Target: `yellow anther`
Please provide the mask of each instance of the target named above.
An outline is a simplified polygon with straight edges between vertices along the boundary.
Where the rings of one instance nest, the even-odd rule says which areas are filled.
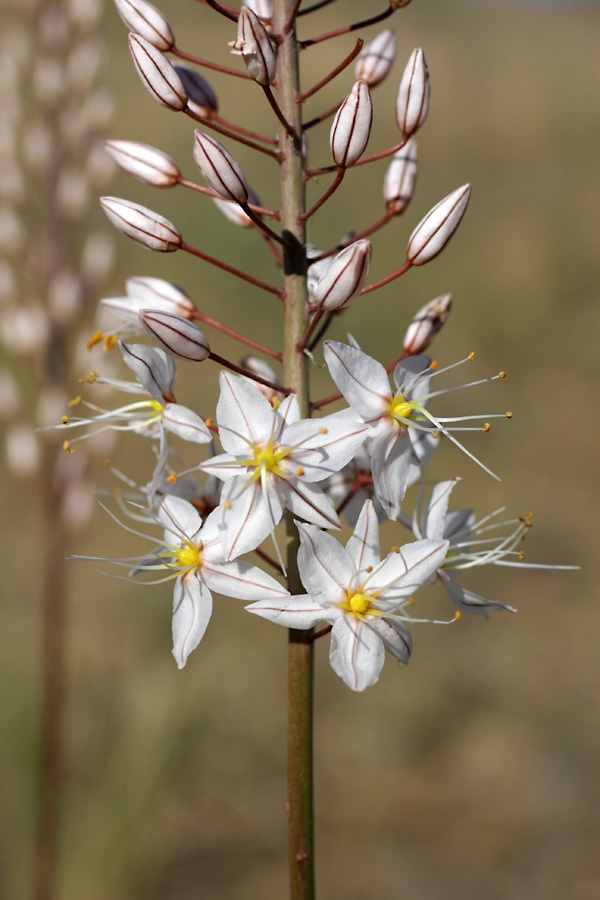
[[[397,547],[395,546],[391,548],[391,552],[394,553],[399,553],[400,551],[401,550]]]
[[[513,414],[509,411],[508,410],[505,414],[505,415],[507,419],[511,419]]]
[[[271,399],[271,405],[273,409],[273,410],[277,410],[281,404],[281,399],[278,395],[274,395]]]
[[[214,423],[212,418],[207,418],[204,420],[207,427],[210,428],[212,427]]]
[[[440,437],[440,433],[437,429],[433,431],[432,436],[434,439],[438,439]]]
[[[366,569],[367,574],[368,573],[371,573],[373,571],[373,567],[372,566],[368,566]]]
[[[529,511],[525,514],[527,518],[533,518],[534,514],[532,511]]]
[[[471,361],[475,358],[475,354],[474,352],[470,352],[467,358],[470,362]]]
[[[96,371],[91,370],[87,378],[82,378],[78,379],[78,383],[84,383],[93,384],[98,376],[99,378],[99,373],[95,372]]]
[[[169,475],[167,479],[167,483],[171,484],[175,484],[177,479],[177,477],[174,473],[170,475]]]
[[[103,347],[104,351],[109,351],[113,349],[117,342],[117,337],[113,334],[108,334],[104,336]]]
[[[118,497],[121,493],[121,488],[117,487],[113,489],[113,495],[114,497]]]
[[[501,371],[499,374],[500,379],[501,378],[505,378],[506,377],[506,373],[505,371]]]
[[[70,454],[74,452],[72,448],[70,446],[70,442],[66,439],[63,443],[63,451]]]
[[[87,350],[89,351],[97,344],[102,340],[103,336],[103,331],[96,331],[90,338],[87,342],[86,345]]]
[[[80,395],[75,396],[72,400],[68,401],[67,406],[69,407],[73,407],[77,405],[81,402],[81,398],[82,399]]]
[[[410,597],[407,601],[408,606],[413,607],[415,604],[414,598]]]
[[[66,425],[70,424],[69,423],[69,419],[66,415],[61,418],[61,424]]]
[[[487,433],[488,432],[490,431],[491,427],[490,423],[485,423],[482,430]]]
[[[328,429],[323,427],[319,428],[319,434],[323,434],[323,435],[328,433]]]
[[[460,611],[458,611],[454,613],[454,617],[455,621],[459,621],[461,619],[461,615]]]
[[[525,559],[525,555],[524,551],[520,551],[518,557],[519,560],[521,561]]]
[[[111,464],[111,462],[109,458],[106,458],[103,462],[104,467],[106,468],[110,468]]]
[[[530,521],[528,520],[524,522],[525,527],[530,528],[528,527],[532,527],[533,523]]]
[[[434,370],[437,369],[438,365],[437,360],[436,362],[435,360],[430,363],[429,368],[430,370]]]
[[[300,466],[298,466],[297,469],[297,474],[300,478],[301,477],[305,475],[305,470]]]
[[[226,510],[227,508],[227,510],[231,509],[231,503],[229,500],[225,500],[223,504]]]

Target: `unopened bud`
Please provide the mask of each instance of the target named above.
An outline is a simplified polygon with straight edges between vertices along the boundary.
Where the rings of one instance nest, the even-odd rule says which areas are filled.
[[[123,360],[149,394],[160,403],[175,402],[174,389],[176,378],[176,369],[172,358],[162,350],[144,345],[120,343],[119,346]]]
[[[112,197],[101,197],[100,202],[107,216],[117,229],[148,249],[165,252],[170,252],[178,249],[181,243],[181,235],[172,223],[158,214],[138,204],[123,199]]]
[[[243,367],[254,374],[270,382],[275,385],[280,385],[280,380],[273,368],[263,359],[249,355],[243,358],[241,362]],[[252,381],[253,386],[261,392],[270,402],[276,397],[282,398],[277,391],[259,383]]]
[[[244,0],[244,5],[252,11],[261,19],[270,21],[273,17],[273,0]]]
[[[410,237],[407,249],[407,260],[414,265],[423,265],[437,256],[444,248],[456,230],[466,210],[469,201],[471,189],[470,185],[466,184],[454,191],[433,207],[417,226]]]
[[[201,75],[189,68],[183,65],[175,65],[174,68],[180,78],[188,96],[188,108],[198,115],[205,117],[209,117],[218,111],[218,101],[215,93],[210,84]]]
[[[416,132],[424,122],[428,112],[430,92],[429,81],[426,63],[422,49],[416,48],[412,53],[403,74],[399,88],[396,105],[396,114],[398,126],[404,135],[409,136]]]
[[[359,240],[347,247],[335,256],[329,266],[320,278],[314,293],[314,301],[323,310],[330,311],[349,307],[359,295],[363,287],[368,272],[371,255],[371,243],[367,240]]]
[[[157,8],[145,0],[114,0],[117,11],[122,20],[129,29],[139,35],[159,50],[165,52],[171,49],[176,41],[168,21]]]
[[[24,422],[11,425],[6,429],[5,438],[5,444],[6,464],[9,472],[16,477],[26,479],[32,477],[37,474],[41,463],[41,453],[38,438],[34,430],[30,424]]]
[[[158,103],[174,111],[183,111],[187,105],[187,94],[179,76],[169,61],[153,44],[136,34],[130,33],[129,38],[129,45],[135,66],[145,87]]]
[[[139,314],[140,321],[146,330],[158,345],[172,355],[182,359],[193,361],[204,361],[210,354],[210,346],[204,334],[187,320],[173,314],[152,310],[142,310]]]
[[[159,278],[149,277],[129,277],[126,282],[126,289],[128,297],[140,302],[140,308],[155,308],[167,312],[171,312],[184,318],[191,319],[195,311],[194,304],[187,294],[178,286]]]
[[[450,313],[452,305],[452,295],[444,294],[431,301],[419,310],[408,327],[404,341],[404,355],[413,356],[424,353],[437,333],[446,321]]]
[[[211,188],[223,198],[241,203],[246,203],[248,198],[248,186],[244,174],[233,158],[223,146],[213,138],[199,131],[195,131],[194,154],[195,161],[203,176]]]
[[[130,141],[106,140],[104,145],[110,155],[123,170],[134,176],[138,180],[156,187],[171,187],[177,184],[182,173],[169,155],[147,144]]]
[[[364,81],[371,87],[378,85],[388,74],[394,61],[396,46],[396,33],[391,29],[387,29],[379,34],[370,42],[365,45],[357,61],[355,70],[356,78]]]
[[[251,227],[255,224],[236,202],[214,197],[213,201],[215,204],[228,219],[235,224],[242,227]],[[248,204],[260,206],[261,202],[257,195],[249,188],[248,195]]]
[[[409,139],[405,145],[394,154],[385,176],[383,194],[388,211],[395,215],[401,214],[407,207],[413,195],[417,174],[417,146],[414,139]]]
[[[330,144],[334,161],[339,166],[348,167],[354,165],[365,150],[369,139],[372,120],[372,103],[368,86],[364,81],[357,81],[337,112],[330,133]]]
[[[264,86],[269,85],[273,82],[276,72],[276,54],[266,29],[256,14],[246,6],[242,6],[238,20],[238,28],[237,41],[229,43],[232,54],[242,56],[249,75],[259,84]]]

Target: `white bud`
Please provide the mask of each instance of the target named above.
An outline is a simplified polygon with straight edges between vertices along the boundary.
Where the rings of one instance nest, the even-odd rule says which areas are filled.
[[[181,235],[172,223],[158,214],[138,204],[123,199],[112,197],[101,197],[100,201],[105,213],[118,230],[149,249],[164,252],[170,252],[178,249],[181,243]]]
[[[54,105],[61,99],[65,88],[65,78],[64,67],[60,58],[49,56],[39,56],[36,61],[32,76],[32,85],[34,95],[41,105]]]
[[[179,286],[159,278],[138,276],[128,278],[126,282],[126,290],[128,298],[140,303],[139,308],[158,309],[166,312],[170,312],[190,320],[195,312],[195,305],[189,297]]]
[[[115,167],[113,159],[107,154],[104,145],[98,140],[94,140],[91,145],[88,154],[85,165],[86,174],[91,184],[98,189],[103,188],[113,179],[115,172]]]
[[[80,39],[71,50],[67,65],[66,75],[69,89],[83,93],[87,93],[96,79],[105,57],[105,46],[97,37],[89,37],[85,39]]]
[[[107,151],[122,169],[144,183],[157,187],[171,187],[177,184],[182,173],[169,155],[147,144],[130,141],[106,140],[104,145]]]
[[[450,313],[452,304],[452,295],[444,294],[431,301],[420,309],[413,319],[407,330],[404,342],[404,354],[412,356],[422,354],[429,346],[434,337],[446,321]]]
[[[396,47],[396,33],[391,29],[387,29],[379,34],[370,42],[365,45],[357,61],[355,71],[356,79],[363,80],[371,87],[378,85],[388,74],[394,62]]]
[[[177,374],[173,359],[166,353],[159,349],[140,344],[127,344],[120,342],[119,347],[123,360],[133,373],[142,386],[159,402],[175,402],[174,389]]]
[[[60,511],[60,518],[69,534],[80,536],[83,530],[88,527],[93,517],[96,507],[97,500],[93,484],[84,478],[68,478],[61,492]]]
[[[139,315],[141,323],[156,343],[164,350],[176,357],[192,361],[204,361],[210,354],[210,346],[204,334],[186,319],[170,313],[152,310],[142,310]]]
[[[145,39],[159,50],[165,52],[171,49],[176,41],[168,21],[157,8],[145,0],[114,0],[117,11],[122,20],[129,29]]]
[[[280,381],[276,373],[269,364],[262,359],[250,355],[243,358],[241,362],[243,367],[254,374],[276,385],[280,386]],[[280,392],[274,389],[253,381],[248,378],[247,380],[267,398],[270,402],[276,397],[281,398]]]
[[[372,121],[372,103],[368,86],[364,81],[357,81],[337,112],[330,133],[330,144],[334,161],[339,166],[348,167],[353,165],[360,158],[368,143]]]
[[[129,45],[135,66],[145,87],[158,103],[174,111],[183,111],[187,105],[187,94],[179,76],[170,62],[153,44],[136,34],[130,33],[129,38]]]
[[[253,12],[261,19],[269,21],[273,18],[273,0],[245,0],[243,5],[250,9]]]
[[[6,465],[10,473],[16,477],[26,479],[32,477],[38,472],[41,461],[41,453],[38,438],[30,423],[18,423],[8,427],[5,436]]]
[[[396,114],[398,126],[404,135],[413,135],[424,122],[428,112],[430,91],[427,67],[422,49],[416,48],[412,53],[403,74],[399,88],[396,105]]]
[[[51,320],[61,328],[65,328],[71,325],[81,310],[83,298],[83,285],[78,274],[68,269],[61,269],[51,277],[47,290],[47,307]]]
[[[314,301],[322,310],[331,311],[349,307],[359,295],[363,287],[368,272],[371,256],[371,243],[367,240],[359,240],[344,249],[336,255],[318,282],[314,295]]]
[[[211,137],[196,130],[194,134],[194,159],[201,173],[211,188],[226,200],[233,200],[239,203],[246,203],[248,199],[248,186],[243,172],[228,151],[217,141]]]
[[[265,86],[273,82],[276,72],[276,54],[266,29],[254,12],[246,6],[242,6],[238,20],[238,28],[237,41],[229,43],[232,54],[242,56],[249,75],[258,83]]]
[[[43,351],[50,339],[50,328],[46,311],[40,306],[19,304],[4,311],[0,324],[0,332],[5,348],[11,355],[35,358]]]
[[[215,204],[228,219],[235,224],[241,227],[251,227],[255,224],[236,202],[214,197],[213,201]],[[257,195],[249,188],[248,195],[248,204],[260,206],[261,202]]]
[[[188,96],[188,108],[198,115],[205,117],[209,117],[218,111],[218,101],[215,93],[210,84],[201,75],[189,68],[182,65],[175,65],[174,67],[182,82]]]
[[[86,283],[94,286],[102,284],[114,266],[115,254],[115,243],[111,235],[104,231],[98,230],[89,234],[85,242],[81,258],[80,272]]]
[[[73,221],[82,217],[88,207],[90,200],[90,189],[85,173],[69,165],[69,167],[63,169],[59,177],[56,189],[56,208],[62,218]]]
[[[413,195],[417,174],[417,144],[411,137],[402,148],[395,153],[385,175],[383,193],[384,198],[388,211],[396,215],[401,214],[407,207]]]
[[[308,265],[307,272],[307,286],[309,303],[315,303],[315,293],[319,280],[329,266],[330,262],[329,258],[324,258],[311,263],[312,258],[319,256],[321,251],[313,245],[308,244],[306,247],[306,253]]]
[[[454,191],[433,207],[417,226],[409,238],[407,250],[407,260],[414,265],[423,265],[437,256],[444,248],[456,230],[466,210],[469,201],[471,189],[470,185],[466,184]]]

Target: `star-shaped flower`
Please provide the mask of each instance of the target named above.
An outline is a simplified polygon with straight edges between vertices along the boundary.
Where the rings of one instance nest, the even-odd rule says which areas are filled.
[[[448,547],[447,540],[421,540],[395,549],[384,560],[380,560],[378,521],[371,501],[366,501],[353,534],[344,549],[333,537],[310,525],[298,524],[301,542],[298,558],[299,573],[308,595],[290,596],[277,601],[263,600],[246,607],[249,611],[289,628],[308,629],[321,620],[332,624],[330,662],[335,671],[352,690],[360,692],[377,681],[384,662],[385,650],[403,663],[408,663],[412,647],[410,634],[405,623],[411,619],[400,611],[413,592],[428,581],[444,561]]]

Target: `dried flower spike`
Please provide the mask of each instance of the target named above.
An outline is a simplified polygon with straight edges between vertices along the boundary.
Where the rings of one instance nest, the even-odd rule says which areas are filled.
[[[413,319],[407,330],[404,342],[404,353],[408,356],[414,356],[424,353],[435,336],[446,322],[450,313],[452,305],[452,294],[444,294],[431,301],[420,309]]]
[[[204,334],[186,319],[170,313],[150,309],[140,310],[139,317],[141,323],[156,343],[164,350],[172,355],[185,360],[194,361],[202,361],[210,356],[210,346]]]
[[[179,76],[167,58],[150,42],[137,34],[131,33],[129,37],[129,45],[135,66],[145,87],[158,103],[165,107],[174,111],[181,111],[186,108],[188,100],[186,91]]]
[[[368,85],[363,81],[357,81],[337,112],[330,133],[330,143],[334,161],[338,166],[347,167],[354,165],[365,150],[369,139],[372,120],[372,103]]]
[[[405,145],[394,154],[385,176],[383,194],[388,211],[395,215],[400,215],[407,207],[413,195],[417,177],[417,145],[414,139],[409,139]]]
[[[138,204],[117,197],[101,197],[100,202],[105,213],[118,230],[149,249],[157,251],[170,252],[178,249],[181,244],[181,235],[172,223],[158,214]]]
[[[389,72],[394,62],[396,46],[396,33],[391,29],[387,29],[375,37],[372,41],[365,45],[356,63],[355,73],[357,80],[364,80],[371,88],[382,82]]]
[[[180,170],[169,155],[147,144],[130,141],[107,140],[104,144],[106,150],[121,168],[137,179],[147,184],[157,187],[171,187],[177,184],[181,175]]]
[[[213,138],[197,130],[194,134],[194,159],[203,176],[211,188],[219,194],[222,198],[240,203],[246,203],[248,199],[248,186],[244,174],[233,158],[223,146]]]
[[[237,40],[229,44],[232,54],[242,56],[249,75],[259,84],[265,86],[269,85],[274,81],[276,72],[276,54],[266,29],[254,12],[246,6],[242,6],[238,20],[238,31]]]
[[[416,48],[412,53],[403,74],[399,88],[396,105],[396,112],[398,127],[405,136],[409,136],[415,133],[422,125],[428,113],[430,92],[429,80],[426,63],[422,49]]]
[[[470,185],[466,184],[454,191],[433,207],[415,229],[410,237],[407,249],[407,260],[414,265],[423,265],[437,256],[444,248],[456,230],[466,210],[469,201],[471,190]]]
[[[117,11],[122,20],[129,29],[149,42],[160,51],[166,52],[174,46],[175,39],[168,21],[157,8],[145,0],[114,0]]]

